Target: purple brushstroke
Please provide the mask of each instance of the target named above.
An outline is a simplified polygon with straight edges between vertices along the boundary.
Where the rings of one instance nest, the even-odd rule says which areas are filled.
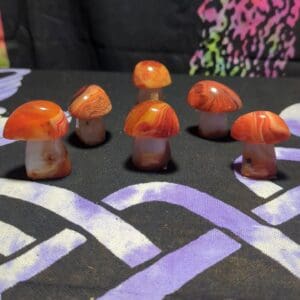
[[[0,73],[14,73],[0,79],[0,101],[2,101],[10,97],[16,93],[21,85],[21,80],[22,82],[23,77],[31,72],[29,69],[0,69]]]
[[[179,249],[165,256],[151,266],[140,272],[134,275],[98,299],[107,300],[141,300],[151,300],[162,299],[167,295],[173,293],[189,281],[207,269],[213,266],[241,248],[241,245],[217,229],[213,229]]]
[[[0,221],[0,253],[5,256],[8,256],[27,246],[35,241],[35,238],[21,231],[21,230],[10,224]]]
[[[283,223],[295,217],[300,214],[300,185],[298,187],[291,189],[273,200],[266,203],[252,210],[252,212],[267,222],[272,225],[278,225]]]
[[[8,140],[4,138],[3,137],[3,132],[4,128],[7,118],[1,117],[0,118],[0,147],[11,143],[16,142],[12,140]]]
[[[86,242],[86,238],[77,232],[67,229],[65,229],[56,235],[34,247],[25,253],[12,260],[5,263],[0,266],[0,294],[20,282],[25,281],[31,278],[46,269],[57,261],[82,244]]]
[[[14,140],[10,140],[3,138],[0,137],[0,147],[3,146],[16,142]]]
[[[296,148],[295,148],[276,147],[275,146],[275,151],[277,160],[285,160],[289,161],[300,162],[300,149]]]
[[[289,128],[292,133],[293,134],[297,136],[300,136],[300,117],[299,115],[299,120],[295,120],[287,119],[285,121],[287,124]]]
[[[285,235],[280,230],[262,225],[250,217],[233,207],[209,195],[192,188],[183,185],[164,182],[153,182],[149,183],[133,185],[120,190],[106,197],[103,202],[118,210],[122,210],[137,204],[151,202],[156,200],[175,205],[178,205],[208,220],[217,226],[227,229],[246,242],[281,264],[284,267],[297,277],[300,277],[300,246]],[[128,197],[126,197],[124,190],[128,191]],[[123,195],[120,199],[120,191]]]
[[[280,117],[281,117],[284,119],[288,126],[292,134],[296,136],[300,136],[300,103],[296,103],[292,105],[291,105],[286,108],[280,113]]]
[[[141,233],[132,226],[117,216],[100,206],[68,190],[39,183],[0,178],[0,195],[5,195],[9,197],[16,198],[42,207],[52,212],[81,227],[96,238],[99,242],[107,248],[120,259],[131,267],[134,267],[151,259],[162,251]]]

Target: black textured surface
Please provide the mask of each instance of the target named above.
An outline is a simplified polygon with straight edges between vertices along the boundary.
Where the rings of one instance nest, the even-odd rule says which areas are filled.
[[[22,86],[16,95],[0,103],[10,111],[29,99],[46,99],[56,101],[66,110],[72,95],[82,85],[93,83],[101,85],[111,97],[113,108],[112,112],[106,119],[109,137],[106,143],[98,147],[90,148],[81,147],[72,133],[74,129],[74,119],[71,125],[69,136],[65,139],[73,164],[73,172],[69,177],[59,180],[42,182],[69,189],[98,204],[106,196],[119,189],[132,184],[156,181],[166,181],[187,185],[212,195],[248,214],[253,208],[267,201],[258,197],[236,180],[230,167],[231,163],[241,152],[241,145],[231,140],[213,141],[202,139],[194,135],[193,127],[197,122],[197,115],[185,102],[187,91],[199,77],[192,78],[182,75],[173,75],[173,84],[165,90],[166,99],[178,113],[181,126],[181,133],[171,141],[173,160],[174,164],[169,170],[159,173],[144,173],[133,170],[128,163],[133,141],[122,132],[124,119],[135,101],[136,93],[129,74],[81,72],[49,72],[35,71],[24,78]],[[0,196],[0,219],[8,222],[36,237],[38,243],[64,228],[73,228],[87,236],[88,242],[78,248],[45,271],[26,282],[18,285],[4,293],[3,299],[87,299],[103,294],[149,264],[148,262],[132,270],[81,229],[67,222],[58,216],[43,209],[17,201],[12,203],[9,198]],[[257,250],[238,239],[242,246],[241,250],[196,277],[167,299],[299,299],[300,290],[299,280],[278,264]],[[142,232],[152,241],[163,250],[160,257],[213,228],[212,224],[178,207],[158,203],[141,205],[121,212],[113,211]],[[300,90],[299,79],[268,80],[264,79],[219,79],[234,89],[244,101],[244,108],[237,114],[232,114],[231,120],[240,114],[259,109],[270,110],[278,113],[286,107],[299,101]],[[0,177],[25,179],[24,164],[24,143],[18,142],[0,148]],[[299,185],[300,180],[300,163],[280,162],[279,166],[282,176],[276,181],[286,189]],[[299,243],[300,217],[296,218],[278,227],[289,237]],[[293,137],[283,146],[300,147],[299,137]],[[0,263],[5,261],[5,257],[0,257]]]
[[[215,23],[208,24],[202,23],[196,11],[204,1],[200,0],[149,0],[145,1],[135,0],[128,1],[120,0],[62,0],[58,1],[42,0],[0,0],[0,8],[3,21],[8,52],[12,67],[25,67],[38,69],[131,71],[136,63],[143,59],[156,59],[166,64],[171,71],[176,72],[188,73],[190,60],[202,41],[211,45],[212,36],[204,37],[203,29],[215,28]],[[279,64],[285,51],[284,44],[294,44],[294,48],[290,50],[290,59],[284,71],[287,76],[300,76],[300,25],[299,20],[294,28],[290,28],[288,20],[279,18],[271,21],[271,23],[279,22],[276,27],[270,29],[270,36],[265,39],[265,48],[275,47],[275,52],[270,51],[268,55],[272,57],[270,64]],[[280,2],[267,1],[266,7],[270,17],[279,11],[284,16],[298,0]],[[220,10],[222,6],[222,1],[210,1],[211,6]],[[242,47],[243,36],[240,41],[236,41],[235,46],[238,50]],[[215,43],[216,53],[224,49],[221,44]],[[298,8],[289,14],[291,18],[297,18]],[[236,26],[252,26],[247,17],[245,22]],[[224,16],[224,20],[231,21],[227,18],[234,12],[230,10]],[[209,68],[204,65],[198,72],[205,73]],[[267,54],[258,59],[263,66]],[[256,55],[249,51],[248,59],[252,60]],[[295,43],[288,33],[295,32]],[[212,64],[220,65],[216,58],[212,58]],[[221,31],[220,40],[224,43],[223,39],[225,33]],[[266,15],[265,9],[261,9],[262,15]],[[235,1],[237,8],[240,1]],[[209,48],[203,47],[204,53]],[[259,76],[266,76],[262,71]],[[260,25],[270,27],[265,23]],[[257,43],[253,39],[253,46]],[[259,4],[252,2],[255,6]],[[252,38],[248,35],[246,39]]]

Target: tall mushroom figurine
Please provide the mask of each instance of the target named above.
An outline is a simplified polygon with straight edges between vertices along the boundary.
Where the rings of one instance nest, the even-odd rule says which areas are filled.
[[[27,141],[25,157],[25,165],[28,178],[36,179],[46,179],[63,177],[69,175],[71,171],[71,165],[67,151],[61,139],[67,133],[68,127],[68,122],[62,109],[56,104],[50,101],[40,100],[34,100],[26,103],[18,107],[10,116],[5,124],[3,136],[7,139],[20,140]]]
[[[96,85],[90,85],[82,88],[74,95],[73,101],[69,107],[69,111],[72,116],[76,118],[76,133],[80,140],[85,144],[90,146],[100,144],[105,140],[106,132],[103,117],[111,111],[112,107],[110,100],[108,96],[104,90],[100,87]]]
[[[133,74],[133,82],[135,86],[139,89],[138,99],[138,103],[147,100],[163,100],[162,89],[163,88],[171,84],[171,78],[168,70],[165,65],[159,62],[152,60],[145,60],[140,62],[135,66]]]
[[[164,102],[156,100],[148,100],[136,105],[129,113],[126,119],[124,129],[125,133],[134,138],[134,143],[132,159],[133,163],[138,169],[145,170],[158,170],[166,168],[171,156],[169,141],[169,138],[178,134],[179,130],[179,123],[177,115],[170,105]]]
[[[281,118],[276,114],[269,111],[256,111],[240,116],[234,123],[231,130],[231,136],[235,139],[244,142],[243,151],[243,159],[241,173],[244,176],[256,179],[268,179],[276,177],[277,171],[276,160],[276,156],[274,148],[274,144],[287,140],[290,136],[290,132],[288,127],[282,118]]]
[[[238,110],[242,107],[242,102],[239,96],[232,90],[228,87],[218,82],[209,80],[203,80],[197,82],[189,91],[187,99],[188,104],[193,108],[199,111],[199,116],[198,131],[199,135],[205,138],[211,138],[211,139],[224,137],[228,135],[229,129],[227,115],[230,112]]]

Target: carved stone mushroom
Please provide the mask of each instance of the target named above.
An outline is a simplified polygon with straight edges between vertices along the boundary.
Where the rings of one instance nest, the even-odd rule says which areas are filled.
[[[145,170],[158,170],[166,168],[171,156],[169,141],[169,138],[178,134],[179,130],[179,123],[177,115],[170,105],[164,102],[156,100],[148,100],[137,105],[131,110],[126,119],[124,129],[125,133],[134,138],[134,143],[132,159],[133,163],[138,169]]]
[[[167,68],[161,63],[156,61],[150,60],[145,60],[138,63],[135,67],[133,74],[133,82],[135,86],[139,89],[138,99],[138,103],[147,100],[163,100],[162,89],[163,88],[171,84],[171,79],[170,74]]]
[[[73,101],[69,107],[69,111],[72,116],[76,118],[76,133],[80,140],[85,144],[90,146],[100,144],[105,140],[106,134],[105,126],[103,118],[106,115],[111,111],[112,107],[110,100],[108,96],[104,90],[100,87],[96,85],[90,85],[82,88],[74,95]]]
[[[228,113],[238,110],[242,107],[242,101],[236,93],[228,87],[218,82],[209,80],[203,80],[196,83],[189,91],[187,99],[188,104],[199,112],[198,132],[200,136],[211,139],[224,137],[228,135],[229,131],[227,116]]]
[[[268,179],[276,177],[277,171],[276,160],[276,156],[274,148],[274,144],[287,140],[290,136],[290,132],[288,127],[282,118],[281,118],[276,114],[269,111],[255,111],[243,115],[236,120],[233,125],[231,131],[231,136],[235,139],[243,142],[243,159],[241,173],[244,176],[256,179]]]
[[[46,179],[63,177],[69,175],[71,171],[71,165],[67,151],[61,139],[67,133],[68,127],[68,122],[62,109],[56,104],[50,101],[40,100],[34,100],[26,103],[18,107],[10,116],[5,124],[3,136],[7,139],[27,141],[26,145],[25,164],[27,176],[33,179]]]

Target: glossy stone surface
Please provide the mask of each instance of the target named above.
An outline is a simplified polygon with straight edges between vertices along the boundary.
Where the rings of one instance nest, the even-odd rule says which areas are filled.
[[[82,88],[74,95],[72,104],[69,107],[69,111],[72,116],[79,119],[88,120],[104,116],[110,112],[112,108],[111,102],[108,96],[104,90],[100,87],[96,85],[90,85]]]
[[[138,63],[135,67],[133,74],[133,82],[136,87],[142,89],[157,89],[165,87],[171,84],[171,78],[168,69],[164,65],[159,62],[151,60],[146,60]]]
[[[189,105],[195,109],[207,112],[217,113],[232,112],[238,110],[242,107],[242,102],[239,96],[232,90],[228,87],[218,82],[209,80],[203,80],[196,83],[190,90],[188,94],[187,101]]]
[[[135,138],[134,143],[133,150],[132,161],[136,168],[147,171],[161,170],[166,168],[171,156],[170,146],[167,138],[145,138]]]
[[[231,136],[237,140],[255,144],[275,144],[287,140],[290,136],[290,132],[288,127],[284,120],[276,114],[269,111],[255,111],[241,116],[235,121],[231,129]]]
[[[198,132],[199,136],[210,139],[216,139],[227,136],[229,131],[227,113],[213,113],[201,111],[199,111],[199,115]]]
[[[131,110],[126,119],[124,129],[125,133],[130,136],[137,137],[167,138],[177,135],[179,131],[179,123],[178,118],[175,112],[171,106],[164,102],[155,100],[150,100],[141,103],[137,105]]]
[[[68,122],[62,109],[56,104],[50,101],[42,100],[34,100],[26,103],[20,106],[11,114],[6,123],[3,135],[6,139],[21,140],[51,140],[59,138],[65,135],[68,129]]]
[[[70,174],[71,170],[71,163],[68,156],[68,153],[64,145],[60,139],[57,139],[53,141],[28,141],[26,145],[25,163],[26,171],[28,177],[35,180],[40,179],[48,179],[59,178],[64,177]]]
[[[94,118],[96,119],[87,120],[83,120],[77,119],[76,122],[76,133],[79,139],[85,144],[91,146],[103,143],[104,142],[106,137],[106,133],[105,126],[103,118]]]
[[[276,158],[274,146],[270,144],[253,144],[245,143],[243,149],[243,160],[241,169],[241,173],[243,176],[255,179],[268,179],[275,178],[277,173]]]

